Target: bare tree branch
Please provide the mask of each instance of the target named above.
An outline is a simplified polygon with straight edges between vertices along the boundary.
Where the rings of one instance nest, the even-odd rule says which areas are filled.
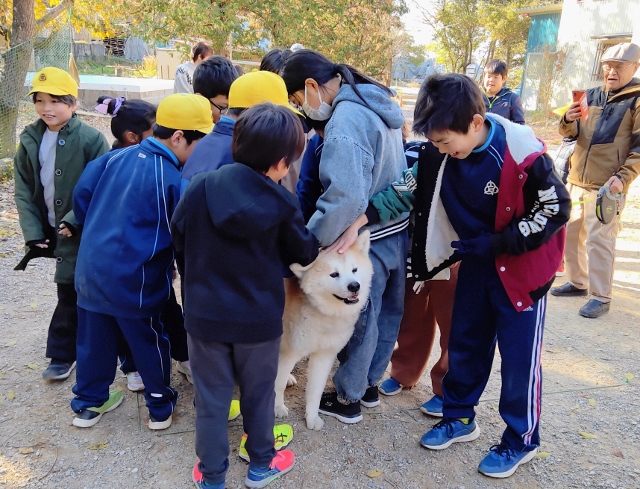
[[[60,3],[51,9],[48,10],[45,14],[36,21],[37,28],[38,30],[46,26],[50,22],[54,20],[69,8],[73,6],[75,0],[62,0]]]

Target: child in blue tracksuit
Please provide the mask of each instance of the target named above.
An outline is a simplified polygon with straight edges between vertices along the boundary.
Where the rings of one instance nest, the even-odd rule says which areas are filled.
[[[274,391],[284,308],[284,288],[281,271],[293,263],[310,264],[318,254],[318,242],[305,227],[296,198],[277,183],[288,171],[289,165],[299,157],[304,147],[304,136],[301,124],[291,108],[265,103],[248,109],[240,117],[234,126],[233,155],[237,162],[195,177],[181,199],[171,224],[172,233],[183,283],[185,317],[196,397],[196,452],[199,459],[191,473],[197,487],[223,488],[229,461],[226,408],[230,403],[236,381],[240,388],[244,428],[247,435],[246,448],[251,462],[245,483],[248,487],[263,487],[293,468],[295,457],[290,450],[274,451]]]
[[[428,449],[445,449],[453,443],[475,440],[480,432],[474,411],[490,375],[496,344],[500,345],[502,386],[500,412],[507,426],[499,445],[494,446],[479,465],[479,471],[488,476],[502,478],[512,475],[519,465],[533,459],[540,443],[538,431],[540,418],[542,373],[540,359],[547,294],[561,259],[564,241],[564,225],[569,218],[570,202],[568,192],[554,171],[552,162],[545,152],[545,146],[528,127],[512,123],[499,116],[485,116],[482,95],[478,87],[465,75],[432,76],[422,85],[416,104],[413,130],[431,140],[421,145],[418,163],[405,172],[402,180],[373,197],[365,217],[359,222],[387,220],[415,206],[416,219],[412,258],[412,272],[417,287],[446,266],[461,260],[455,296],[449,345],[449,369],[443,380],[443,419],[421,438],[421,444]]]
[[[199,140],[213,128],[209,103],[200,95],[174,94],[164,99],[158,107],[152,138],[147,138],[139,144],[105,156],[90,163],[74,189],[74,211],[77,224],[83,227],[83,237],[79,251],[75,279],[78,302],[77,378],[71,407],[76,414],[73,424],[79,427],[89,427],[96,424],[104,413],[114,409],[122,402],[122,391],[108,391],[114,378],[118,351],[118,333],[122,334],[129,346],[145,387],[144,394],[150,414],[149,429],[167,429],[170,425],[178,393],[170,387],[171,362],[169,340],[159,316],[169,298],[172,286],[173,254],[169,224],[179,199],[180,169]]]

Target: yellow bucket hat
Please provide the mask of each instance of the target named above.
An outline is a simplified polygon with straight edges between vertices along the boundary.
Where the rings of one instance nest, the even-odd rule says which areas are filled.
[[[287,89],[283,79],[277,74],[267,71],[257,71],[248,73],[236,79],[231,85],[228,98],[229,104],[229,108],[247,108],[264,102],[268,102],[288,108],[298,115],[303,116],[300,112],[293,108],[289,102]]]
[[[73,95],[76,99],[78,96],[78,84],[66,71],[53,67],[47,67],[36,73],[32,81],[32,89],[27,95],[39,92],[57,96]]]
[[[210,104],[207,99],[200,95],[181,93],[177,93],[168,96],[161,101],[158,107],[156,115],[156,123],[161,126],[171,129],[178,130],[194,130],[207,134],[211,132],[213,127]]]

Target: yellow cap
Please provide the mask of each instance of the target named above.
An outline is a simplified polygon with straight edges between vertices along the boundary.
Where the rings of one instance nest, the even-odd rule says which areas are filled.
[[[36,73],[32,81],[32,88],[28,95],[38,92],[59,96],[71,95],[78,98],[78,85],[74,79],[65,71],[54,67],[47,67]]]
[[[258,71],[248,73],[236,79],[231,85],[228,98],[229,104],[229,108],[247,108],[265,102],[270,102],[276,105],[287,107],[295,113],[301,116],[303,115],[291,106],[288,99],[288,93],[283,79],[277,74],[267,71]]]
[[[181,93],[177,93],[168,96],[161,101],[158,107],[156,115],[156,123],[161,126],[171,129],[178,130],[194,130],[207,134],[211,132],[213,127],[210,104],[207,99],[200,95]]]

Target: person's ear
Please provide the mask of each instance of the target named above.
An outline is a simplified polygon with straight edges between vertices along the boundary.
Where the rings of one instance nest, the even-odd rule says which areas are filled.
[[[309,88],[312,88],[317,91],[319,90],[319,86],[317,82],[312,78],[309,78],[305,79],[305,86]]]
[[[176,130],[172,135],[170,139],[171,140],[171,144],[175,147],[179,147],[181,143],[181,141],[184,137],[184,133],[180,130]]]
[[[481,131],[483,127],[484,121],[485,120],[483,116],[479,114],[474,114],[471,125],[472,125],[472,129],[476,132],[480,132]]]
[[[126,131],[124,134],[124,138],[127,142],[128,143],[132,145],[137,144],[141,141],[140,140],[139,136],[131,131]]]

